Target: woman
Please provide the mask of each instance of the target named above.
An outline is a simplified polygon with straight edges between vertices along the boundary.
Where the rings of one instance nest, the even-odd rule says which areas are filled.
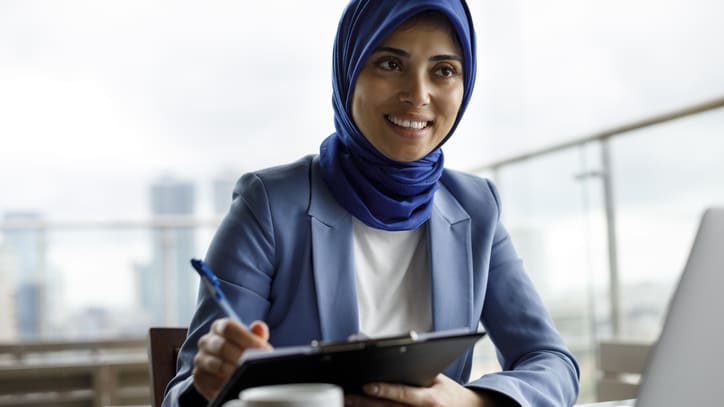
[[[313,340],[341,340],[359,332],[372,336],[463,327],[475,329],[481,321],[497,348],[503,370],[469,381],[472,351],[457,360],[426,389],[376,382],[365,387],[366,395],[346,396],[348,405],[555,406],[573,405],[578,394],[578,368],[525,274],[505,229],[499,223],[499,199],[490,181],[444,169],[441,145],[452,135],[471,96],[475,75],[475,48],[473,26],[467,6],[459,0],[353,1],[348,5],[340,22],[334,49],[334,102],[336,132],[322,143],[319,156],[308,156],[295,163],[244,175],[235,188],[232,206],[210,245],[207,260],[222,280],[222,288],[245,320],[255,320],[249,333],[223,316],[204,290],[179,359],[179,371],[169,386],[164,405],[195,405],[215,396],[245,349],[306,344]]]

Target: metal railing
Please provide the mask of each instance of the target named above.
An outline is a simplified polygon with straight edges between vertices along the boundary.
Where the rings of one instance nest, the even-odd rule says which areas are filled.
[[[181,230],[195,233],[204,229],[213,231],[221,221],[218,217],[203,219],[191,216],[159,216],[145,220],[64,220],[58,221],[43,219],[13,219],[0,221],[0,249],[2,249],[3,237],[6,242],[13,239],[8,236],[14,233],[24,233],[27,241],[28,235],[32,243],[23,249],[32,253],[22,253],[33,257],[35,269],[30,271],[34,279],[43,283],[51,281],[51,269],[57,268],[58,264],[49,264],[48,255],[51,245],[52,236],[75,233],[110,233],[110,237],[115,237],[126,232],[140,231],[152,235],[149,239],[149,250],[158,252],[152,254],[156,259],[157,272],[162,276],[160,280],[163,284],[155,288],[159,296],[163,296],[163,309],[164,319],[151,322],[158,324],[174,325],[180,323],[176,305],[179,301],[176,283],[179,279],[179,271],[182,267],[176,258],[179,252],[177,234]],[[46,292],[33,297],[34,305],[39,311],[38,320],[39,332],[30,339],[56,340],[55,332],[50,332],[47,311],[51,308]],[[119,258],[108,259],[109,262],[127,262],[130,260]],[[0,257],[0,281],[3,281],[3,263]],[[181,254],[190,258],[201,250],[190,253]],[[191,279],[195,276],[190,271],[183,277]],[[29,270],[14,270],[15,274],[27,272]],[[105,288],[110,290],[114,288],[110,286]],[[102,337],[109,334],[101,334]]]
[[[150,405],[150,379],[145,339],[138,338],[131,340],[111,340],[40,342],[17,344],[0,344],[0,406],[10,407],[31,406],[70,406],[97,407],[113,405]]]
[[[724,108],[724,96],[701,103],[688,106],[604,130],[588,135],[578,137],[571,140],[498,160],[473,168],[472,172],[479,173],[488,172],[492,173],[494,178],[501,169],[508,166],[539,158],[565,150],[596,142],[601,143],[601,171],[591,174],[601,178],[603,187],[603,194],[607,231],[607,246],[609,266],[609,282],[611,327],[613,335],[618,337],[621,333],[620,280],[618,262],[616,222],[616,209],[614,204],[613,181],[611,172],[610,140],[628,133],[714,110]]]
[[[619,137],[635,131],[649,128],[718,109],[724,108],[724,97],[614,127],[544,148],[534,150],[472,168],[471,172],[480,173],[489,172],[495,178],[510,167],[544,158],[566,150],[582,149],[591,144],[599,145],[600,169],[578,176],[582,178],[591,177],[601,180],[601,206],[604,210],[606,255],[608,262],[608,310],[612,336],[618,336],[621,332],[622,315],[621,306],[621,289],[618,246],[617,219],[620,214],[615,204],[614,190],[617,184],[613,178],[611,142]],[[127,230],[142,230],[153,235],[152,239],[157,239],[158,258],[164,283],[164,294],[163,311],[166,318],[163,322],[170,326],[176,323],[176,303],[179,293],[174,282],[177,277],[177,261],[173,255],[178,249],[174,233],[180,229],[190,229],[197,231],[201,229],[214,230],[219,223],[220,218],[200,219],[193,216],[167,216],[151,218],[147,220],[81,221],[14,220],[0,221],[0,234],[27,231],[34,231],[38,243],[35,248],[38,258],[39,274],[47,277],[47,265],[48,235],[59,232],[70,232],[106,230],[115,233]],[[595,344],[588,343],[577,346],[582,355],[594,361]],[[44,337],[52,339],[46,331]],[[42,309],[47,308],[47,304],[42,304]],[[597,339],[595,332],[591,335]]]

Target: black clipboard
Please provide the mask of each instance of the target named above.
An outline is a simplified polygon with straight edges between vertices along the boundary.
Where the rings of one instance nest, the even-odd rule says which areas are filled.
[[[308,346],[278,348],[272,351],[248,351],[244,353],[237,368],[216,398],[209,403],[208,407],[219,407],[229,400],[238,398],[240,392],[247,388],[264,385],[294,383],[331,383],[341,386],[345,393],[360,393],[362,385],[373,381],[401,383],[419,386],[428,386],[434,378],[486,334],[465,329],[457,329],[419,334],[415,332],[402,336],[323,343],[314,342]]]

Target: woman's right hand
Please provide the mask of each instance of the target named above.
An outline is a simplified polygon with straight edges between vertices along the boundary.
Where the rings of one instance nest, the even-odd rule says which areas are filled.
[[[271,350],[272,346],[268,343],[269,333],[268,327],[264,322],[256,321],[250,325],[250,331],[245,330],[241,325],[227,318],[223,318],[213,322],[210,331],[205,335],[201,337],[198,343],[198,351],[194,357],[193,380],[193,384],[197,391],[208,400],[215,398],[224,384],[229,378],[237,366],[238,360],[246,349],[259,348]]]

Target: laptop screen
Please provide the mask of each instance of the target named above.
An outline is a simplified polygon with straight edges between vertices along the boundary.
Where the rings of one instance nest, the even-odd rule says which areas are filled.
[[[684,271],[670,303],[663,329],[648,362],[636,402],[637,407],[697,406],[724,406],[724,228],[724,208],[711,208],[704,213]]]

